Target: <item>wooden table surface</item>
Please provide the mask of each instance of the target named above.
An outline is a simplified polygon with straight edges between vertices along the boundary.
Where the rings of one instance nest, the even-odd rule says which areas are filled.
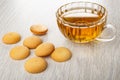
[[[77,44],[70,41],[65,38],[60,32],[57,26],[55,12],[56,14],[56,11],[61,5],[70,2],[77,1],[79,0],[0,0],[0,80],[120,80],[120,29],[120,11],[119,7],[120,3],[120,0],[91,0],[91,2],[95,2],[100,4],[106,7],[108,11],[108,23],[112,24],[116,27],[117,31],[116,37],[113,41],[109,42],[91,42],[87,44]],[[29,30],[31,25],[33,25],[34,24],[43,24],[47,26],[48,28],[48,32],[47,34],[43,36],[39,36],[43,41],[44,42],[51,42],[57,47],[63,46],[68,48],[71,50],[72,54],[72,58],[68,61],[59,63],[54,61],[49,57],[45,58],[48,63],[48,67],[44,72],[37,74],[31,74],[25,71],[24,68],[24,64],[26,60],[30,58],[35,56],[34,54],[34,50],[31,50],[31,52],[30,56],[23,60],[16,61],[11,59],[9,55],[9,52],[11,48],[17,45],[22,45],[24,39],[25,37],[33,35]],[[22,37],[21,41],[19,43],[11,45],[7,45],[3,43],[2,42],[2,37],[5,33],[13,31],[20,33]],[[88,0],[83,0],[86,1]]]

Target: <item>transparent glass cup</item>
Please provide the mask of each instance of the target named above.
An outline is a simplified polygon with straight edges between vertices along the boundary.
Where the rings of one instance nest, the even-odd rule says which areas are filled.
[[[115,34],[116,32],[115,27],[110,24],[106,24],[107,20],[107,10],[102,6],[96,3],[88,2],[73,2],[71,3],[70,3],[63,5],[57,10],[56,14],[57,22],[59,29],[64,36],[68,39],[74,42],[79,43],[86,43],[94,40],[103,41],[110,41],[114,39],[116,34]]]

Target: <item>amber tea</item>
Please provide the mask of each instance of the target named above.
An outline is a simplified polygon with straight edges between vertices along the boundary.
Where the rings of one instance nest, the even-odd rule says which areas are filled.
[[[58,26],[63,35],[67,38],[74,42],[80,43],[84,43],[92,41],[96,39],[102,41],[108,41],[113,40],[114,36],[110,39],[104,39],[98,36],[103,32],[103,30],[109,28],[110,29],[114,32],[113,26],[112,25],[108,26],[106,24],[107,18],[107,13],[106,9],[102,6],[98,4],[89,2],[72,2],[74,3],[69,3],[64,5],[59,8],[56,14]],[[105,27],[106,25],[106,28]]]
[[[95,22],[101,19],[102,16],[96,14],[88,13],[82,13],[78,15],[78,12],[76,17],[75,13],[73,13],[71,14],[63,15],[62,18],[63,20],[69,23],[74,23],[74,25],[70,24],[69,25],[62,23],[58,21],[58,24],[61,31],[65,36],[66,37],[73,41],[78,42],[83,42],[81,43],[88,42],[94,39],[102,32],[103,28],[103,27],[105,24],[105,22],[104,22],[97,24],[92,25],[88,23],[90,23]]]

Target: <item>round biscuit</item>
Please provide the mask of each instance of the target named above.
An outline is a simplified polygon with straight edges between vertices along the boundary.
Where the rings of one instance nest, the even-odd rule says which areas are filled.
[[[20,60],[24,59],[29,56],[30,52],[30,51],[27,47],[23,46],[17,46],[13,48],[10,50],[10,56],[11,58],[16,60]]]
[[[47,56],[51,54],[54,50],[54,45],[53,44],[48,42],[45,42],[41,44],[35,49],[35,55],[38,56]]]
[[[27,72],[32,73],[39,73],[44,71],[47,67],[47,62],[45,61],[46,60],[40,57],[35,57],[30,59],[29,59],[25,62],[24,67]]]
[[[39,37],[35,36],[32,36],[25,38],[23,42],[23,45],[31,49],[33,49],[37,47],[38,45],[42,43],[42,41]]]
[[[5,34],[2,39],[3,43],[8,44],[14,44],[20,41],[21,37],[19,33],[15,32],[9,32]]]
[[[30,30],[33,34],[38,35],[42,35],[47,34],[45,33],[49,30],[48,29],[47,27],[40,24],[36,25],[32,25],[30,28]]]
[[[56,49],[52,52],[51,57],[52,59],[58,62],[61,62],[66,61],[70,59],[72,55],[69,49],[64,47],[57,47],[59,48],[54,48]]]

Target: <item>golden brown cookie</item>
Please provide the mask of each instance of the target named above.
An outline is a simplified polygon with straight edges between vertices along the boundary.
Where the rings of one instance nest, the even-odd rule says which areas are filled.
[[[41,44],[35,49],[35,52],[36,56],[47,56],[51,54],[54,50],[54,45],[53,44],[48,42],[45,42]]]
[[[21,38],[20,34],[16,32],[9,32],[7,33],[3,36],[2,41],[6,44],[13,44],[19,42]]]
[[[47,62],[45,61],[46,60],[40,57],[33,57],[35,58],[28,59],[25,63],[24,67],[27,72],[32,73],[39,73],[43,71],[47,68]]]
[[[42,35],[47,34],[45,33],[49,30],[48,29],[47,27],[40,24],[36,25],[32,25],[30,28],[30,31],[34,34],[38,35]]]
[[[25,38],[23,42],[23,45],[31,49],[33,49],[37,47],[38,45],[42,43],[42,41],[39,37],[35,36],[32,36]]]
[[[60,47],[56,48],[52,53],[51,56],[52,59],[58,62],[61,62],[66,61],[70,59],[72,55],[69,49],[68,49],[64,47]]]
[[[28,48],[24,46],[17,46],[13,48],[12,48],[10,52],[10,56],[11,58],[16,60],[20,60],[24,59],[29,56],[30,52]]]

